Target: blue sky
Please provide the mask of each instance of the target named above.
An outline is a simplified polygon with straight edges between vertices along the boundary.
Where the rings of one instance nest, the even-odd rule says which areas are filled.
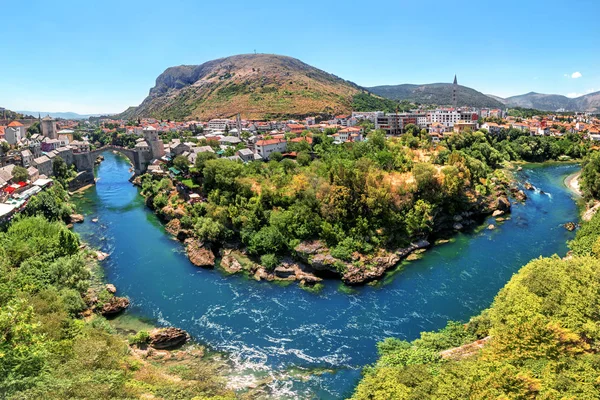
[[[2,1],[0,6],[2,50],[0,65],[0,106],[15,110],[68,111],[83,113],[119,112],[142,101],[158,75],[169,66],[200,63],[229,55],[257,52],[288,55],[364,86],[385,84],[451,82],[456,72],[460,84],[503,97],[534,91],[574,96],[600,90],[600,0],[556,1],[552,0],[488,1],[301,1],[203,1],[183,0],[155,1],[74,0]]]

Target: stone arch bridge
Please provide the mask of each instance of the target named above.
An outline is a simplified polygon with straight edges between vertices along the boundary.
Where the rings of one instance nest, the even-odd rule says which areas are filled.
[[[131,161],[136,176],[145,172],[149,163],[152,161],[152,156],[151,152],[125,148],[123,147],[112,145],[107,145],[89,152],[79,153],[74,153],[73,156],[74,163],[78,171],[92,171],[93,169],[96,158],[103,152],[113,150],[125,156]]]

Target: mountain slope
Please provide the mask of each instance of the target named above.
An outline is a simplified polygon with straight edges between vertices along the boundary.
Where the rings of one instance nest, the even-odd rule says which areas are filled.
[[[551,95],[532,92],[521,95],[513,96],[505,99],[507,105],[514,107],[533,108],[533,109],[555,111],[562,108],[567,109],[571,108],[572,99],[561,95]]]
[[[424,104],[451,105],[452,101],[453,84],[447,83],[434,83],[421,85],[411,84],[391,85],[371,87],[366,89],[380,96],[395,100],[407,100],[413,102]],[[473,89],[464,86],[458,85],[457,94],[457,102],[458,106],[488,107],[497,108],[502,108],[503,104],[499,101]]]
[[[582,112],[587,111],[596,113],[600,111],[600,92],[591,93],[586,95],[574,98],[570,98],[562,95],[546,94],[531,92],[526,94],[509,97],[505,99],[507,105],[513,107],[533,108],[534,109],[549,111],[555,111],[561,109],[568,111],[578,111]]]
[[[248,54],[234,56],[210,61],[200,65],[186,65],[168,68],[157,79],[147,98],[137,107],[126,110],[120,117],[125,118],[148,117],[178,119],[206,119],[232,116],[239,112],[244,118],[259,119],[297,117],[320,114],[327,115],[351,112],[354,95],[361,93],[363,89],[352,83],[320,70],[291,57],[266,54]]]

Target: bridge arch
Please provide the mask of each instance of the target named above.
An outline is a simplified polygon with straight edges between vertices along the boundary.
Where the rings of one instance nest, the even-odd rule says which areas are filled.
[[[100,154],[106,151],[115,151],[123,155],[129,159],[133,167],[136,176],[146,171],[148,163],[151,157],[150,152],[131,149],[113,145],[106,145],[104,146],[85,153],[74,153],[74,159],[76,166],[79,171],[88,170],[92,170],[96,159]]]

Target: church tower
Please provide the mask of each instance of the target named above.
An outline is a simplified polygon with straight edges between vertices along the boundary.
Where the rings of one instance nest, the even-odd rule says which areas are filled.
[[[453,97],[452,95],[453,101],[453,106],[455,110],[457,107],[457,86],[458,86],[457,82],[457,78],[456,73],[454,78],[453,85]]]

